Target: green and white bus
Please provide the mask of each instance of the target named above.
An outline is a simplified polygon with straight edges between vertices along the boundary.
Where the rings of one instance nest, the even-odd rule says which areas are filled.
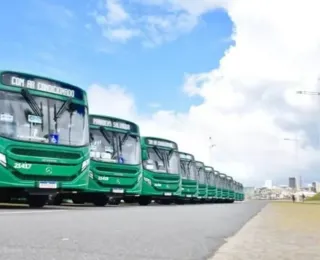
[[[227,202],[232,203],[233,203],[235,199],[234,196],[235,196],[234,189],[234,181],[232,177],[231,176],[227,176],[226,178],[227,182],[227,186],[228,194]]]
[[[122,119],[108,116],[94,115],[89,115],[90,125],[90,176],[88,189],[84,192],[73,194],[72,199],[74,203],[82,203],[87,202],[92,203],[97,206],[105,206],[108,202],[114,205],[118,205],[123,198],[126,202],[134,202],[136,197],[140,195],[142,186],[142,172],[141,155],[140,134],[138,125],[132,122]]]
[[[143,175],[142,190],[138,202],[141,205],[149,205],[152,199],[161,204],[170,204],[181,196],[181,186],[180,163],[180,159],[178,151],[178,145],[172,141],[155,137],[142,137],[141,142],[143,166]]]
[[[180,159],[181,173],[182,180],[181,185],[182,185],[181,190],[181,196],[177,203],[186,201],[191,202],[198,200],[197,199],[198,188],[197,181],[197,170],[196,168],[194,156],[191,154],[186,153],[182,152],[179,152]]]
[[[218,203],[222,202],[222,190],[223,184],[220,174],[220,172],[215,170],[216,182],[216,198],[215,202],[219,202]]]
[[[208,184],[207,177],[205,171],[205,166],[203,162],[197,161],[196,162],[196,166],[198,177],[198,201],[203,202],[205,202],[207,198],[207,188]]]
[[[0,200],[5,203],[15,199],[25,198],[31,207],[41,207],[45,205],[48,199],[48,195],[61,191],[74,191],[86,189],[88,185],[89,165],[89,144],[88,109],[87,96],[85,91],[75,86],[59,81],[40,76],[12,71],[0,71]]]
[[[228,198],[229,194],[228,189],[227,179],[227,175],[223,173],[220,173],[221,183],[222,191],[221,198],[223,202],[226,202]]]
[[[207,201],[210,202],[214,202],[215,197],[216,193],[215,180],[214,168],[210,166],[205,166],[205,171],[207,179],[207,184],[208,182],[207,189]]]

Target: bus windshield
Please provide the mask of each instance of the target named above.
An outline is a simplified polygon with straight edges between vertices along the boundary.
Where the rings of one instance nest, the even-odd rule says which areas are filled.
[[[197,166],[196,169],[197,167],[198,175],[198,180],[200,184],[206,184],[206,175],[203,167]]]
[[[0,135],[4,137],[24,141],[66,145],[71,146],[83,146],[88,144],[88,118],[87,109],[85,106],[72,103],[72,100],[62,101],[50,98],[31,95],[28,90],[24,89],[19,93],[0,91]]]
[[[180,160],[180,164],[182,173],[182,177],[185,179],[194,180],[196,180],[196,170],[194,162],[190,160]]]
[[[140,141],[138,136],[132,135],[129,133],[123,133],[107,130],[102,127],[99,129],[91,129],[90,131],[91,159],[99,161],[114,163],[134,165],[140,164],[140,156],[141,150],[140,145]]]
[[[154,146],[156,147],[148,148],[148,154],[147,169],[152,171],[159,172],[174,174],[179,174],[180,160],[180,158],[178,152],[171,150],[164,149]]]

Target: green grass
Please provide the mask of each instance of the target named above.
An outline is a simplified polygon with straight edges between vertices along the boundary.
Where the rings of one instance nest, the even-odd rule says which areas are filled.
[[[320,201],[320,193],[315,194],[313,197],[311,197],[306,199],[306,201]]]

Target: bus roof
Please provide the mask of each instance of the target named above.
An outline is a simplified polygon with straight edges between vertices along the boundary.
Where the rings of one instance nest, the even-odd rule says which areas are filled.
[[[222,178],[226,178],[227,176],[227,175],[223,173],[219,173],[219,174]]]
[[[23,76],[27,76],[37,78],[54,82],[59,83],[63,85],[71,86],[72,87],[80,91],[83,91],[85,93],[87,92],[83,89],[79,87],[72,84],[68,83],[64,81],[57,80],[52,78],[38,75],[30,73],[23,72],[10,70],[0,70],[0,74],[9,73]],[[5,83],[4,85],[6,85]],[[2,83],[2,80],[1,81]]]
[[[180,151],[178,152],[180,156],[181,161],[182,160],[190,160],[194,161],[195,160],[194,155],[193,155],[189,153],[181,152]]]
[[[207,171],[214,172],[214,168],[210,166],[206,166],[205,164],[205,171]]]
[[[227,175],[226,178],[229,180],[233,180],[233,178],[232,177]]]
[[[111,128],[115,130],[120,130],[133,132],[139,134],[139,126],[136,124],[130,121],[124,119],[113,117],[101,115],[94,114],[90,114],[89,117],[89,122],[91,126],[97,126]]]
[[[142,143],[146,145],[159,146],[163,147],[172,148],[178,150],[178,144],[175,142],[167,139],[156,137],[146,136],[142,136],[141,139]],[[170,147],[166,145],[162,145],[166,143],[169,143],[173,144],[174,147]],[[156,143],[158,142],[159,144]]]
[[[198,164],[201,164],[201,167],[205,167],[204,163],[200,161],[195,161],[195,162],[198,167]]]

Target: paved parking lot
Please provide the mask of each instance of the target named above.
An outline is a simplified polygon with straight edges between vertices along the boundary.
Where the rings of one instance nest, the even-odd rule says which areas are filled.
[[[214,204],[173,206],[150,206],[146,207],[134,206],[107,207],[103,208],[87,207],[75,207],[69,206],[57,207],[51,206],[44,209],[36,210],[20,207],[0,207],[0,226],[1,230],[0,243],[0,259],[13,260],[24,259],[35,259],[39,260],[60,259],[78,260],[85,259],[110,259],[114,260],[125,259],[133,260],[138,259],[188,260],[207,259],[224,243],[226,238],[233,235],[239,229],[267,203],[262,201],[253,201],[231,204]]]

